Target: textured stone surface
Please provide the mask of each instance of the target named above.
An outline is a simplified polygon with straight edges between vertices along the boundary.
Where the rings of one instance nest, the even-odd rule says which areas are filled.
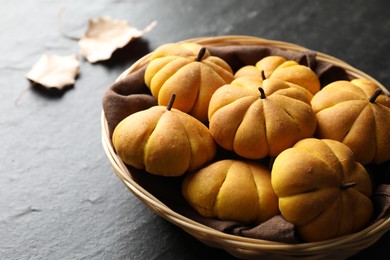
[[[101,145],[100,128],[101,99],[105,90],[120,73],[140,57],[162,44],[195,37],[235,34],[244,34],[291,42],[335,56],[366,72],[385,85],[390,86],[389,66],[390,62],[390,35],[389,1],[303,1],[262,1],[250,0],[202,1],[158,0],[136,1],[104,0],[94,1],[14,1],[0,0],[0,130],[1,143],[0,156],[0,259],[199,259],[207,257],[230,258],[228,254],[220,250],[207,247],[183,231],[156,215],[129,192],[112,171]],[[75,85],[62,95],[56,95],[31,87],[24,75],[43,53],[66,55],[78,52],[77,42],[64,37],[56,25],[60,21],[62,33],[80,37],[84,31],[89,18],[96,18],[106,14],[118,19],[124,19],[140,29],[156,19],[158,26],[129,48],[116,52],[113,60],[92,65],[82,59],[79,77]],[[365,257],[389,256],[388,246],[390,238],[388,233],[377,243],[359,255]]]

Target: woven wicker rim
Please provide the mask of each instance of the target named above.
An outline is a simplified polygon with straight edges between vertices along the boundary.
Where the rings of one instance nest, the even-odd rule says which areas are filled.
[[[132,179],[131,175],[126,166],[114,151],[109,134],[108,127],[104,112],[101,113],[102,136],[103,147],[114,171],[128,189],[156,213],[208,245],[221,248],[237,256],[244,258],[266,254],[289,256],[304,256],[308,257],[317,256],[327,256],[332,255],[332,251],[335,251],[335,255],[349,256],[373,244],[390,229],[390,218],[384,218],[377,221],[363,230],[353,234],[329,240],[317,242],[297,244],[289,244],[232,235],[221,232],[199,223],[181,215],[169,208]],[[269,45],[292,51],[300,52],[308,49],[295,44],[278,41],[274,41],[252,36],[243,36],[233,35],[229,36],[198,38],[186,40],[181,42],[192,42],[204,45],[222,46],[225,45]],[[343,61],[320,52],[316,52],[318,60],[329,62],[345,69],[351,78],[364,78],[374,81],[387,95],[390,92],[380,83],[370,76]],[[152,52],[145,56],[136,62],[119,76],[117,81],[148,63]]]

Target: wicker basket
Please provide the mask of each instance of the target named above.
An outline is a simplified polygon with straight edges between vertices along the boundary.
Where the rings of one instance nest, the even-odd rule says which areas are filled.
[[[220,248],[239,258],[248,259],[257,259],[260,257],[263,259],[294,259],[298,258],[311,259],[344,259],[351,256],[375,243],[383,235],[390,229],[390,218],[380,219],[370,226],[359,232],[334,239],[319,242],[296,244],[289,244],[243,237],[224,233],[216,230],[185,217],[172,210],[160,201],[132,179],[131,175],[127,167],[114,151],[109,135],[107,122],[103,111],[101,116],[102,132],[102,140],[104,149],[116,175],[121,179],[128,189],[156,213],[177,226],[181,228],[202,242],[212,247]],[[266,45],[273,46],[292,51],[300,52],[307,49],[297,45],[285,42],[268,40],[256,37],[244,36],[223,36],[219,37],[197,38],[184,41],[208,45],[220,46],[227,45]],[[370,76],[362,72],[340,60],[325,54],[317,52],[317,60],[329,62],[345,69],[348,74],[351,78],[364,78],[372,80],[388,94],[390,93],[384,86]],[[151,55],[150,53],[139,60],[120,75],[119,79],[141,67],[148,62]]]

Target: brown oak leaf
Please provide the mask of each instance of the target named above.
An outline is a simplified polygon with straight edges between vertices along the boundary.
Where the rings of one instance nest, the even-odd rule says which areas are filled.
[[[43,86],[47,88],[53,88],[62,89],[75,83],[76,76],[79,74],[80,63],[76,55],[64,56],[44,54],[32,67],[25,77],[30,80]]]
[[[107,60],[111,58],[113,52],[118,49],[124,47],[132,41],[140,37],[145,33],[151,30],[155,26],[156,22],[153,22],[143,30],[140,30],[128,24],[127,20],[115,20],[107,16],[89,20],[89,24],[87,30],[84,35],[79,41],[80,53],[85,58],[91,63]]]

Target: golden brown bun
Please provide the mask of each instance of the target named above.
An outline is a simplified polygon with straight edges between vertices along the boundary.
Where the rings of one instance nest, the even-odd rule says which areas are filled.
[[[270,172],[266,167],[254,162],[247,162],[236,160],[223,160],[214,163],[196,172],[186,176],[182,186],[182,192],[185,198],[192,207],[201,215],[205,217],[217,218],[223,220],[227,220],[238,221],[244,223],[261,223],[278,214],[277,198],[271,186]]]
[[[192,171],[198,169],[205,163],[210,161],[214,158],[216,151],[216,146],[209,132],[208,128],[199,121],[192,117],[176,109],[167,110],[165,106],[155,106],[146,110],[135,113],[129,116],[120,122],[115,129],[113,135],[113,144],[117,153],[124,162],[139,169],[145,169],[150,173],[165,176],[179,176],[183,174],[187,171]]]
[[[320,89],[320,81],[317,75],[308,67],[291,60],[287,60],[280,56],[268,56],[257,62],[255,66],[249,65],[243,67],[238,70],[235,74],[235,78],[246,76],[256,77],[262,79],[262,71],[266,79],[270,78],[273,79],[279,79],[284,81],[292,87],[300,88],[304,91],[310,100],[316,92],[317,93]]]
[[[340,142],[332,140],[321,140],[313,138],[309,138],[300,141],[291,148],[284,151],[275,159],[272,170],[272,186],[279,199],[279,208],[284,218],[296,226],[303,239],[308,242],[319,241],[333,238],[359,231],[369,223],[373,212],[373,206],[370,198],[372,191],[372,183],[369,175],[363,166],[354,160],[353,153],[347,146]]]
[[[372,163],[381,163],[390,159],[390,98],[382,94],[378,96],[374,102],[368,101],[378,88],[375,83],[364,79],[356,79],[351,81],[337,81],[330,84],[325,87],[313,97],[311,102],[318,121],[316,135],[320,138],[326,138],[340,141],[347,145],[355,154],[355,158],[363,164]]]
[[[146,69],[144,77],[146,85],[150,88],[152,94],[157,100],[159,105],[167,105],[172,94],[176,93],[178,101],[174,103],[174,107],[193,116],[204,123],[208,122],[207,111],[210,99],[215,90],[225,84],[230,83],[233,79],[233,72],[229,65],[223,60],[215,56],[211,56],[207,50],[199,61],[196,60],[202,47],[203,46],[193,43],[184,43],[178,44],[170,43],[162,46],[155,50],[151,60]]]
[[[209,110],[209,129],[214,139],[219,145],[228,150],[233,151],[244,158],[253,159],[259,159],[268,156],[275,156],[285,149],[290,147],[303,138],[312,137],[315,131],[316,125],[316,119],[311,107],[309,99],[301,89],[290,87],[286,82],[276,79],[267,79],[263,81],[258,78],[250,77],[241,77],[236,79],[230,84],[220,88],[215,92],[210,101]],[[260,98],[259,86],[264,90],[266,98]]]

